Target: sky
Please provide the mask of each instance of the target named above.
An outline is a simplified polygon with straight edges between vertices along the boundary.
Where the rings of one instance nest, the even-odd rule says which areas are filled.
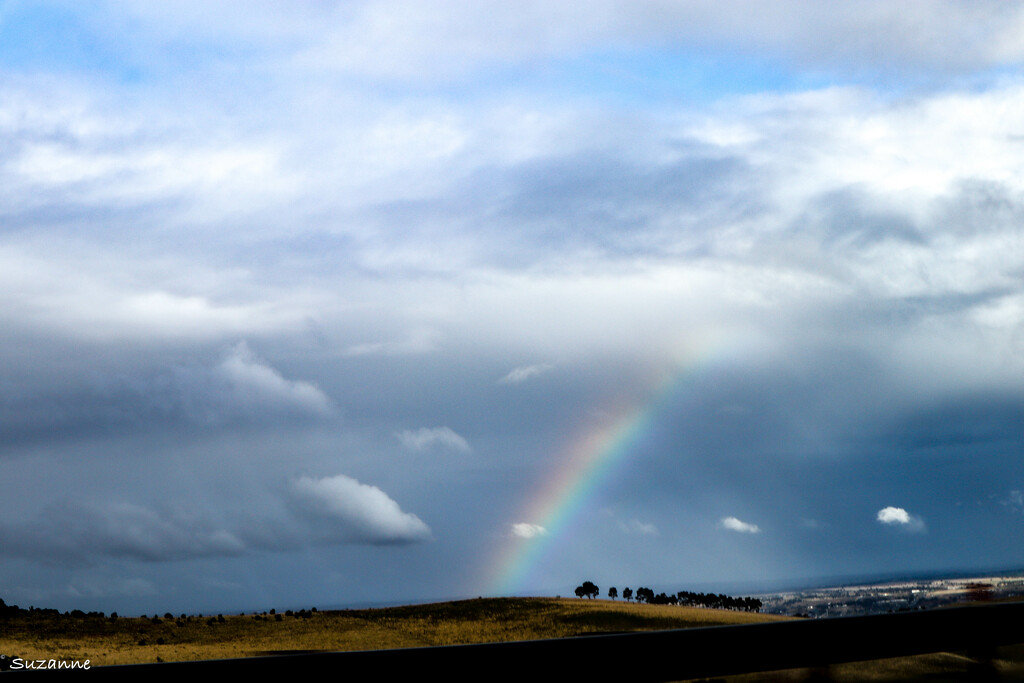
[[[586,3],[428,0],[264,2],[0,1],[0,552],[0,596],[9,604],[138,614],[286,609],[502,595],[570,595],[578,584],[705,590],[839,576],[1024,569],[1024,6],[987,0],[830,3],[808,1],[600,0]]]

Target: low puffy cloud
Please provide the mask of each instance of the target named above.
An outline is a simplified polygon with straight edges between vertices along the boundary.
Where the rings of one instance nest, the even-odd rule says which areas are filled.
[[[722,528],[741,533],[758,534],[761,530],[757,525],[748,523],[732,516],[721,518],[720,524]]]
[[[878,511],[876,518],[878,522],[888,526],[903,528],[909,531],[919,532],[925,530],[924,522],[918,517],[911,514],[906,510],[900,507],[888,506]]]
[[[911,518],[905,509],[890,506],[882,509],[877,514],[877,520],[882,523],[887,524],[910,524]]]
[[[395,435],[408,449],[420,451],[429,449],[437,446],[465,453],[470,453],[471,449],[466,439],[448,427],[443,426],[432,428],[421,428],[417,430],[402,430]]]
[[[304,476],[293,481],[289,491],[290,503],[295,511],[311,523],[310,530],[324,542],[358,542],[374,544],[404,544],[429,539],[431,534],[429,527],[415,515],[402,511],[398,504],[379,488],[365,484],[345,475],[338,475],[318,479]]]
[[[548,534],[547,529],[540,525],[531,523],[522,522],[511,524],[511,536],[524,539],[531,539]]]
[[[555,366],[545,363],[517,367],[500,379],[498,383],[505,384],[518,384],[545,373],[551,370]]]

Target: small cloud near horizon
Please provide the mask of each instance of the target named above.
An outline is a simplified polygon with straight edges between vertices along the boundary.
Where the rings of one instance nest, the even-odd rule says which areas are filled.
[[[396,433],[396,437],[401,441],[404,446],[410,449],[419,451],[426,450],[436,445],[465,453],[471,452],[471,447],[466,439],[447,426],[431,428],[421,428],[417,430],[403,430]]]
[[[518,384],[552,370],[554,366],[552,364],[544,363],[525,366],[521,366],[514,369],[497,382],[501,384]]]
[[[888,526],[893,526],[916,532],[925,531],[925,526],[923,520],[911,514],[903,508],[888,506],[878,511],[876,518],[878,522]]]
[[[511,533],[514,537],[526,539],[530,539],[545,535],[548,533],[544,527],[536,524],[522,522],[520,523],[515,523],[511,525]]]
[[[1001,505],[1015,511],[1019,511],[1024,510],[1024,494],[1019,490],[1011,490],[1009,493],[1007,498],[999,501]]]
[[[729,516],[721,519],[720,523],[723,528],[741,533],[758,534],[761,530],[757,525],[744,522],[735,517]]]
[[[342,355],[350,357],[369,356],[396,356],[424,354],[435,350],[439,336],[435,330],[424,328],[420,328],[412,331],[405,339],[362,343],[349,346],[343,350]]]
[[[656,536],[660,533],[656,526],[653,524],[642,522],[637,519],[633,519],[626,522],[620,521],[618,524],[619,529],[623,532],[631,535]]]

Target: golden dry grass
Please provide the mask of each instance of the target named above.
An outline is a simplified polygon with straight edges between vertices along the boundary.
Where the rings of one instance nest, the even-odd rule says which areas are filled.
[[[30,659],[90,660],[93,666],[149,662],[246,657],[271,652],[306,651],[345,651],[541,639],[597,633],[621,632],[760,622],[781,619],[777,616],[661,605],[642,605],[603,600],[527,598],[521,599],[484,599],[380,609],[316,612],[308,619],[285,616],[280,620],[256,620],[251,616],[226,616],[223,623],[208,624],[206,619],[192,619],[179,626],[171,619],[158,624],[139,618],[99,619],[45,616],[34,619],[31,615],[6,622],[0,640],[0,652]]]
[[[786,619],[778,616],[662,605],[646,605],[604,600],[514,598],[473,600],[379,609],[316,612],[309,619],[286,616],[257,620],[252,616],[226,616],[223,623],[208,624],[206,618],[188,620],[179,627],[173,619],[157,624],[138,618],[103,619],[26,615],[0,623],[0,652],[28,659],[90,660],[92,666],[246,657],[269,653],[307,651],[346,651],[540,639],[592,634],[754,623]],[[734,682],[828,680],[841,681],[942,680],[968,677],[974,663],[960,654],[938,653],[929,655],[830,666],[826,671],[805,669],[727,677],[719,680]],[[1024,673],[1024,646],[999,650],[993,663],[997,670],[1016,679]]]

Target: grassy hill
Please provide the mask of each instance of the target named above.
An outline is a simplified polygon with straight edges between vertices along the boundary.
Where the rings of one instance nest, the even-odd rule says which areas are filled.
[[[302,615],[252,615],[177,619],[103,618],[96,616],[69,616],[23,612],[0,625],[0,653],[32,659],[90,660],[93,666],[147,662],[246,657],[269,653],[381,649],[552,638],[592,634],[750,623],[777,620],[783,617],[750,613],[660,605],[631,604],[620,601],[536,598],[495,598],[377,609],[306,612]]]
[[[248,657],[276,653],[381,649],[555,638],[581,635],[755,623],[787,619],[781,616],[674,606],[626,603],[621,601],[540,598],[497,598],[375,609],[316,612],[303,610],[295,615],[280,614],[179,618],[104,618],[97,615],[68,616],[26,611],[0,621],[0,653],[29,659],[90,660],[92,666]],[[881,681],[898,680],[972,680],[975,663],[962,654],[939,653],[928,655],[831,666],[827,671],[796,670],[726,677],[733,683],[787,680]],[[1024,648],[1018,646],[994,652],[996,669],[1015,680],[1024,677]]]

